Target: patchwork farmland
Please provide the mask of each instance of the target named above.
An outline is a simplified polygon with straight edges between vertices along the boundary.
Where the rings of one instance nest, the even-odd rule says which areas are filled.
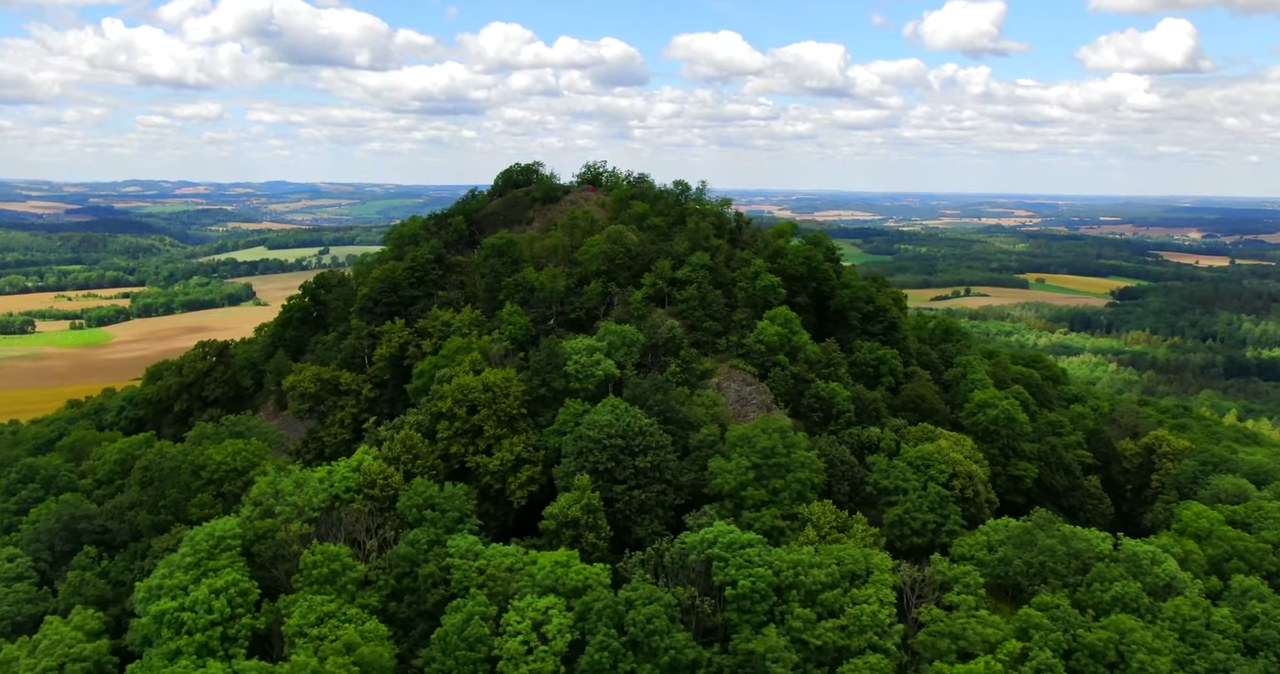
[[[0,342],[0,358],[6,375],[0,379],[0,421],[15,418],[29,418],[54,411],[68,400],[94,393],[107,386],[118,386],[140,378],[150,364],[182,354],[198,341],[209,339],[236,339],[250,336],[257,326],[272,319],[286,299],[305,281],[319,272],[305,271],[234,279],[252,284],[266,306],[239,306],[134,320],[95,330],[47,332]],[[20,295],[3,298],[12,301]]]

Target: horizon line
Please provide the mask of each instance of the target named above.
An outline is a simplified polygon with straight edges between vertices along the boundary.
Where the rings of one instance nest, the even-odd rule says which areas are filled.
[[[1092,197],[1121,198],[1279,200],[1280,194],[1272,195],[1180,194],[1176,193],[1105,193],[1030,191],[951,191],[929,190],[875,190],[844,188],[725,187],[717,187],[709,185],[711,192],[774,192],[888,195],[1002,196],[1007,197]],[[292,180],[288,179],[254,180],[194,180],[182,178],[128,178],[109,180],[57,180],[38,178],[16,178],[0,177],[0,183],[15,183],[28,182],[61,185],[92,185],[135,182],[185,183],[195,185],[256,185],[274,183],[305,185],[389,186],[398,187],[488,188],[491,183],[406,183],[383,181]]]

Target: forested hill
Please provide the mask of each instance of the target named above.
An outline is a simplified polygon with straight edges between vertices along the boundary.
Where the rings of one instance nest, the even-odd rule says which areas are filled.
[[[208,343],[149,370],[141,386],[91,398],[31,424],[0,427],[0,672],[420,672],[1253,672],[1280,672],[1280,442],[1269,428],[1197,414],[1189,407],[1105,395],[1072,383],[1048,356],[978,342],[948,316],[908,312],[901,292],[844,264],[826,236],[784,224],[762,229],[699,184],[658,185],[647,176],[589,163],[566,184],[537,163],[514,165],[446,210],[395,225],[382,252],[310,280],[253,339]]]

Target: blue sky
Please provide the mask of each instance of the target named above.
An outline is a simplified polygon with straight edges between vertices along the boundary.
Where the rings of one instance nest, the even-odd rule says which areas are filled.
[[[1273,178],[1280,154],[1280,0],[864,0],[785,2],[698,0],[633,3],[406,0],[176,0],[172,2],[89,0],[0,0],[0,156],[7,157],[2,177],[64,179],[176,178],[225,181],[274,179],[438,183],[483,182],[512,161],[541,159],[565,173],[597,157],[666,179],[706,179],[718,186],[882,190],[1164,194],[1277,195]]]

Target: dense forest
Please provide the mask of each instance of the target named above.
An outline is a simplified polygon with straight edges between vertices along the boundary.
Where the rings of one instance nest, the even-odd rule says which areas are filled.
[[[829,236],[785,223],[761,228],[699,183],[656,184],[650,177],[591,162],[566,182],[535,163],[514,165],[445,210],[403,221],[387,232],[383,251],[311,279],[249,340],[201,343],[182,357],[150,367],[141,386],[106,392],[35,421],[0,428],[0,671],[420,672],[1241,672],[1262,674],[1280,669],[1280,435],[1264,423],[1203,413],[1190,401],[1098,387],[1072,377],[1050,354],[982,336],[945,312],[908,312],[903,294],[881,276],[843,264]]]

